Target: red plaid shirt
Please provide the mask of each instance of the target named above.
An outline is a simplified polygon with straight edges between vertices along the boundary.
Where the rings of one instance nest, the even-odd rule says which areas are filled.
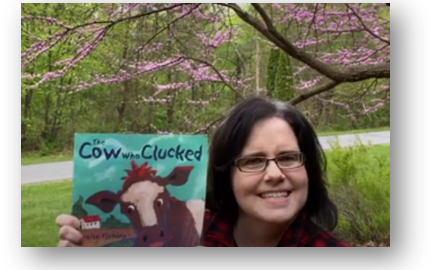
[[[304,214],[299,215],[283,236],[278,245],[278,247],[349,247],[350,245],[337,239],[333,235],[317,226]],[[203,246],[208,247],[236,247],[236,245],[230,224],[227,220],[223,220],[220,214],[214,214],[209,211],[206,211],[204,225],[204,241]]]

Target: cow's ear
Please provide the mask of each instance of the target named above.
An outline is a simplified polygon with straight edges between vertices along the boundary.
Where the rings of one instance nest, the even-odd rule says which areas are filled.
[[[166,185],[169,185],[180,186],[185,184],[186,183],[193,168],[193,166],[184,166],[182,167],[175,167],[171,173],[166,177],[161,181]]]
[[[101,191],[92,195],[85,201],[87,204],[91,204],[97,207],[104,212],[107,213],[111,212],[120,200],[119,194],[114,193],[110,191]]]

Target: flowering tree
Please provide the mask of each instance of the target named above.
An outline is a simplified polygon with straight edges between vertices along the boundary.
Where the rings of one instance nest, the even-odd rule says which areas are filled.
[[[221,19],[216,12],[210,16],[204,15],[200,4],[121,4],[116,8],[110,7],[104,10],[102,14],[96,16],[106,18],[102,20],[96,20],[75,26],[68,25],[59,21],[55,18],[29,15],[21,17],[21,23],[31,20],[39,20],[49,25],[56,27],[57,32],[46,38],[35,42],[21,54],[22,80],[32,80],[37,82],[28,86],[30,88],[37,88],[46,82],[63,76],[81,62],[95,50],[115,26],[123,22],[146,17],[163,12],[172,12],[173,18],[166,26],[159,30],[143,44],[134,49],[137,51],[151,54],[163,49],[164,45],[156,41],[159,35],[169,30],[169,38],[176,39],[174,25],[183,19],[188,18],[195,22],[200,21],[217,22]],[[194,81],[209,81],[236,84],[222,71],[218,71],[206,60],[190,57],[175,49],[170,58],[157,61],[140,61],[136,59],[128,63],[119,63],[117,74],[108,76],[99,75],[92,78],[91,82],[81,81],[70,90],[79,91],[101,84],[120,83],[142,74],[177,66],[188,72]],[[74,43],[77,51],[72,55],[56,63],[57,69],[43,74],[30,74],[26,72],[30,65],[36,61],[41,55],[52,49],[70,36],[76,36]],[[230,30],[211,32],[205,34],[200,32],[196,33],[196,38],[199,42],[204,57],[210,58],[211,52],[222,44],[229,41],[232,34]],[[168,85],[158,85],[158,93],[167,89],[181,88],[190,89],[190,84],[186,83],[175,83]],[[117,58],[111,60],[119,62]],[[197,65],[191,64],[198,61]]]
[[[388,8],[383,4],[256,4],[248,5],[226,4],[145,3],[141,4],[44,4],[42,11],[28,8],[22,11],[22,52],[21,56],[23,111],[24,118],[30,117],[31,105],[37,91],[44,90],[45,104],[56,104],[55,114],[45,109],[45,123],[50,116],[63,116],[62,120],[52,119],[54,126],[76,114],[76,110],[65,112],[66,104],[78,94],[81,99],[114,101],[119,123],[123,123],[128,110],[131,115],[147,113],[147,124],[155,130],[168,128],[162,124],[166,122],[172,126],[176,120],[175,111],[183,111],[178,122],[180,129],[206,131],[209,123],[214,123],[219,114],[232,104],[230,98],[240,99],[254,91],[263,91],[266,80],[264,71],[270,50],[278,49],[289,57],[291,76],[289,85],[294,96],[289,102],[299,104],[312,98],[322,104],[331,103],[346,109],[352,115],[353,105],[349,97],[358,96],[356,110],[362,107],[364,112],[372,112],[389,102],[390,47]],[[347,96],[327,94],[345,85],[354,85],[357,91],[343,91]],[[165,120],[157,124],[155,117],[161,117],[161,105],[168,111]],[[138,119],[132,119],[132,126],[140,124]],[[143,109],[130,104],[147,104]],[[258,41],[254,48],[251,38]],[[23,120],[24,131],[28,123]],[[78,14],[72,18],[66,14]]]
[[[251,4],[258,16],[252,16],[235,4],[226,4],[241,18],[269,40],[272,44],[303,64],[298,66],[296,74],[298,91],[298,95],[289,102],[297,104],[311,97],[330,90],[343,83],[351,83],[373,79],[390,78],[390,37],[389,20],[382,16],[387,5],[379,4],[362,5],[358,4],[333,5],[319,4],[306,4],[302,5],[288,4],[274,4],[270,7],[265,8],[259,4]],[[364,112],[369,113],[375,111],[389,100],[390,89],[388,84],[372,91],[370,87],[363,87],[361,97],[368,91],[373,95],[382,96],[371,100],[372,104],[367,107],[363,104]],[[286,24],[295,24],[297,33],[291,32],[290,39],[276,26]],[[332,100],[323,100],[328,102],[342,106],[353,116],[348,104]],[[311,74],[311,69],[313,75],[311,79],[302,80],[302,74]],[[375,79],[371,84],[376,84]],[[273,15],[271,19],[269,12]]]

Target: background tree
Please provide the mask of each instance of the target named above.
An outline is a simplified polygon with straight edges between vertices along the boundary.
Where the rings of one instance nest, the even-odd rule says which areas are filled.
[[[296,105],[307,115],[318,129],[348,129],[389,125],[390,69],[389,7],[384,4],[204,4],[165,3],[145,4],[22,4],[21,86],[22,104],[21,134],[23,151],[38,151],[45,154],[71,148],[74,132],[156,132],[207,133],[233,104],[247,95],[266,93]],[[277,68],[274,64],[276,52],[278,52]]]

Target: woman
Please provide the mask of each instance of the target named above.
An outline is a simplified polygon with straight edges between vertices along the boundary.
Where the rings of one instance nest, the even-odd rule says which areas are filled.
[[[258,97],[252,97],[242,101],[232,109],[215,133],[210,144],[208,179],[209,192],[207,197],[204,227],[204,247],[247,247],[251,246],[272,247],[307,246],[311,247],[332,246],[350,246],[329,233],[337,224],[337,209],[328,197],[325,181],[325,159],[319,142],[313,129],[304,116],[293,107],[281,102]],[[78,230],[78,220],[70,215],[63,215],[57,218],[57,223],[60,227],[60,237],[59,246],[79,246],[82,237]]]

